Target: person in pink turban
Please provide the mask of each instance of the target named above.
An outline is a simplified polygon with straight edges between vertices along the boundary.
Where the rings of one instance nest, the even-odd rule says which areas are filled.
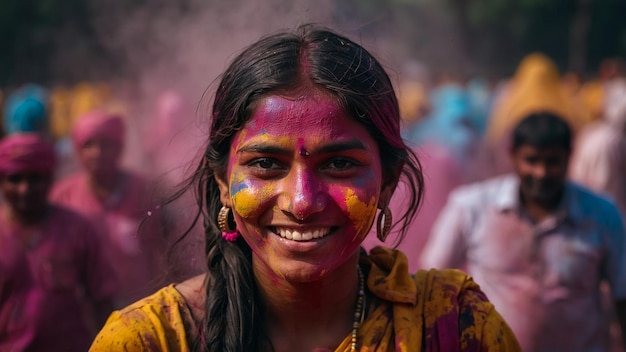
[[[93,226],[87,219],[75,212],[48,202],[47,197],[53,180],[56,163],[54,148],[43,136],[31,133],[17,133],[4,138],[0,143],[0,190],[4,200],[0,207],[0,351],[86,351],[98,328],[112,310],[111,297],[116,286],[110,269],[102,257],[100,243]]]
[[[146,214],[150,211],[151,189],[146,178],[121,167],[120,160],[124,148],[125,126],[123,118],[117,115],[100,111],[94,111],[81,116],[74,125],[72,132],[72,139],[77,157],[82,170],[60,180],[54,185],[51,195],[52,201],[72,208],[87,216],[103,234],[106,239],[105,249],[107,258],[112,265],[120,286],[114,300],[114,307],[120,308],[151,292],[163,283],[165,266],[164,260],[165,244],[159,212],[149,212],[154,215],[147,219]]]

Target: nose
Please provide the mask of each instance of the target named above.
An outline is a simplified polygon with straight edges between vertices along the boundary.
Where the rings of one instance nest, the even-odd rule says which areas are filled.
[[[285,179],[284,187],[278,199],[278,206],[280,210],[291,215],[298,220],[304,220],[313,214],[323,211],[326,207],[327,203],[327,199],[324,190],[323,184],[311,170],[303,169],[294,169]]]
[[[544,178],[547,174],[547,170],[548,166],[544,163],[539,163],[534,167],[533,172],[533,176],[538,179]]]
[[[103,149],[101,144],[99,143],[94,143],[92,147],[92,155],[95,157],[100,157],[102,153]]]
[[[23,195],[24,194],[28,193],[28,192],[31,187],[31,182],[27,179],[21,179],[17,186],[18,193]]]

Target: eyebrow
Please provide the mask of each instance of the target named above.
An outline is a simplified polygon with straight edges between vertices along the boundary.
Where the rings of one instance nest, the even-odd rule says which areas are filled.
[[[366,150],[365,145],[360,140],[355,139],[347,141],[335,143],[323,146],[312,151],[311,154],[317,154],[332,153],[355,149],[360,150]],[[261,144],[254,144],[242,147],[236,153],[244,153],[248,152],[255,153],[262,153],[284,155],[289,155],[293,153],[293,151],[280,147],[271,145]]]
[[[311,152],[314,153],[330,153],[356,149],[361,150],[366,150],[365,146],[360,140],[354,139],[348,141],[331,144],[323,146]]]
[[[237,153],[255,153],[274,154],[278,154],[287,155],[292,153],[289,150],[276,146],[261,144],[253,144],[241,148],[237,150]]]

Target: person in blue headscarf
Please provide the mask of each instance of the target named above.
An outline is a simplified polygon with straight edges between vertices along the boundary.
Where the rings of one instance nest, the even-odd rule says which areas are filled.
[[[430,103],[431,109],[430,113],[421,123],[414,125],[410,131],[407,131],[406,138],[412,143],[418,147],[425,144],[436,144],[444,147],[462,163],[471,155],[467,155],[476,139],[476,134],[470,121],[470,103],[468,95],[463,86],[455,82],[447,82],[440,85],[432,91],[430,98]]]
[[[8,96],[4,109],[4,115],[3,126],[5,135],[21,132],[48,132],[47,95],[46,89],[34,84],[28,84],[19,88]]]

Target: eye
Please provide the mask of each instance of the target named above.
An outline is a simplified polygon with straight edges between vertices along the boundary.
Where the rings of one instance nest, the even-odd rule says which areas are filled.
[[[526,156],[524,159],[526,163],[534,165],[538,163],[540,158],[536,156]]]
[[[252,160],[245,165],[251,169],[251,173],[256,175],[260,177],[271,177],[279,173],[280,173],[286,169],[283,164],[272,158],[258,158]]]
[[[24,175],[20,174],[10,174],[6,176],[6,180],[10,183],[15,184],[20,183],[25,177]]]
[[[327,171],[336,172],[345,172],[353,170],[358,164],[354,161],[350,159],[341,157],[342,158],[335,158],[326,163],[322,169]]]

